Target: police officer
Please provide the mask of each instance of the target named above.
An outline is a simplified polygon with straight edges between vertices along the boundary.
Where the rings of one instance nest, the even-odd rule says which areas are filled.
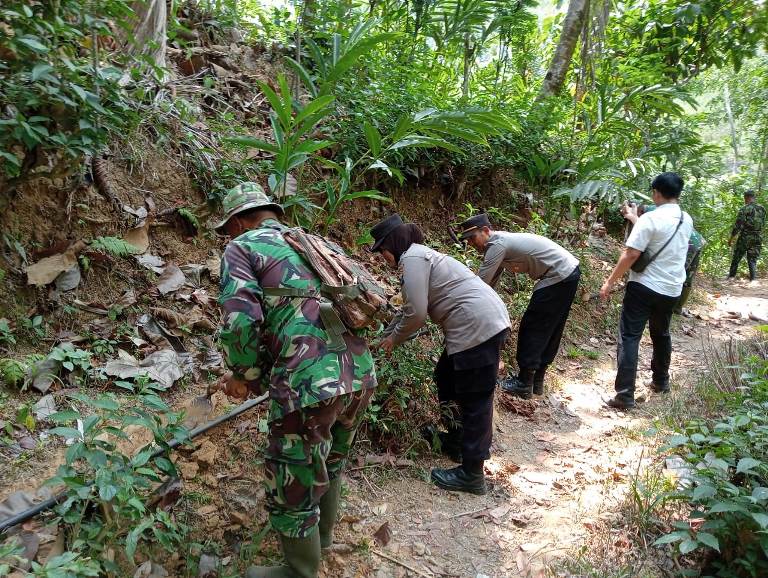
[[[546,370],[555,358],[577,289],[580,277],[579,260],[558,244],[543,236],[526,233],[512,233],[493,230],[487,214],[480,214],[468,219],[461,224],[460,237],[485,256],[477,275],[490,286],[495,287],[504,270],[514,273],[528,274],[536,283],[527,308],[521,320],[518,335],[516,357],[520,374],[504,380],[502,384],[503,391],[525,399],[543,394]]]
[[[224,201],[226,217],[215,227],[233,238],[223,254],[219,302],[224,319],[220,342],[231,373],[227,379],[227,393],[269,390],[268,443],[265,460],[266,501],[272,528],[277,531],[286,566],[249,568],[246,578],[315,577],[318,572],[322,548],[330,546],[341,493],[341,474],[356,432],[377,382],[372,357],[365,340],[349,332],[343,334],[343,351],[329,351],[330,336],[321,318],[318,299],[289,296],[286,290],[319,291],[322,281],[282,236],[287,229],[280,221],[284,209],[270,200],[258,184],[245,182],[229,191]]]
[[[755,202],[755,193],[749,190],[744,193],[744,206],[740,209],[735,223],[732,229],[728,244],[732,246],[735,238],[736,242],[729,272],[728,280],[735,279],[741,259],[746,255],[749,270],[750,280],[754,281],[756,277],[757,262],[762,246],[762,230],[766,221],[766,209]]]
[[[461,465],[451,469],[434,468],[431,473],[432,482],[444,489],[481,495],[488,492],[482,466],[491,455],[493,399],[501,349],[507,335],[510,324],[506,308],[498,295],[460,262],[423,244],[423,234],[416,225],[403,223],[400,215],[394,214],[372,227],[371,234],[375,241],[372,250],[380,252],[390,267],[402,270],[403,308],[385,331],[385,337],[378,345],[387,353],[407,340],[424,324],[428,316],[441,327],[445,336],[445,347],[435,369],[435,379],[448,433],[443,439],[456,450]]]

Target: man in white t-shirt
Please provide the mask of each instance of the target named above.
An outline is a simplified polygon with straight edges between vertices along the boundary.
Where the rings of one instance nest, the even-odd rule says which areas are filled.
[[[652,369],[653,374],[652,389],[659,394],[669,392],[669,369],[672,347],[669,330],[672,313],[679,297],[686,277],[685,264],[688,243],[693,227],[692,218],[679,206],[679,198],[683,188],[683,181],[677,173],[667,172],[659,175],[652,182],[653,201],[658,209],[640,216],[626,242],[626,246],[614,269],[601,288],[600,294],[603,299],[607,299],[614,284],[628,272],[644,251],[652,260],[642,272],[631,271],[625,292],[620,321],[617,360],[618,368],[615,383],[616,396],[607,402],[610,407],[625,410],[635,406],[634,398],[639,345],[647,322],[653,346]],[[632,204],[621,209],[625,217],[636,215],[637,208]]]

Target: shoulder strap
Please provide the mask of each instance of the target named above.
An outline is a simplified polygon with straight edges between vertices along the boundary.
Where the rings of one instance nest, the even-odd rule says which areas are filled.
[[[684,217],[684,213],[681,207],[681,212],[680,219],[673,234],[669,237],[662,247],[654,254],[650,257],[648,262],[646,266],[651,264],[662,251],[668,246],[671,241],[676,235],[680,228],[683,223]]]

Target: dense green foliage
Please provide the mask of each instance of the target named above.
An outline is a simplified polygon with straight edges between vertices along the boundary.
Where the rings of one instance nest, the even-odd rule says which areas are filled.
[[[112,29],[129,11],[129,3],[122,0],[113,0],[97,3],[63,0],[56,2],[35,2],[11,0],[0,7],[0,102],[3,108],[0,118],[0,154],[3,170],[13,177],[48,163],[41,153],[64,154],[71,159],[98,150],[105,140],[108,129],[119,127],[123,121],[121,115],[126,109],[123,92],[117,82],[124,72],[115,66],[102,66],[98,57],[99,41],[113,35]]]
[[[667,447],[682,457],[690,467],[689,482],[671,497],[688,503],[693,507],[687,519],[675,523],[676,529],[657,540],[657,544],[676,543],[683,555],[700,549],[709,550],[712,575],[727,577],[755,577],[765,575],[768,570],[768,514],[768,419],[765,412],[768,407],[768,361],[760,354],[749,358],[742,369],[743,386],[740,391],[723,391],[732,410],[724,417],[691,421],[679,434],[670,438]]]

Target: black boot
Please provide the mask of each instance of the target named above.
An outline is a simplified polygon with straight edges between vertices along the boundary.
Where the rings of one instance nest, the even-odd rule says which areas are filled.
[[[535,370],[521,368],[518,376],[514,376],[507,379],[502,382],[502,391],[509,394],[525,399],[530,399],[533,394]]]
[[[756,278],[756,261],[748,260],[749,273],[750,281],[754,281]]]
[[[482,462],[480,462],[479,473],[475,467],[468,467],[463,465],[450,469],[442,469],[436,468],[431,471],[431,479],[435,485],[445,490],[466,492],[477,495],[485,495],[487,492],[487,487],[482,468]]]
[[[533,394],[539,396],[544,395],[544,381],[546,372],[548,366],[545,365],[536,370],[534,375],[533,382]]]

